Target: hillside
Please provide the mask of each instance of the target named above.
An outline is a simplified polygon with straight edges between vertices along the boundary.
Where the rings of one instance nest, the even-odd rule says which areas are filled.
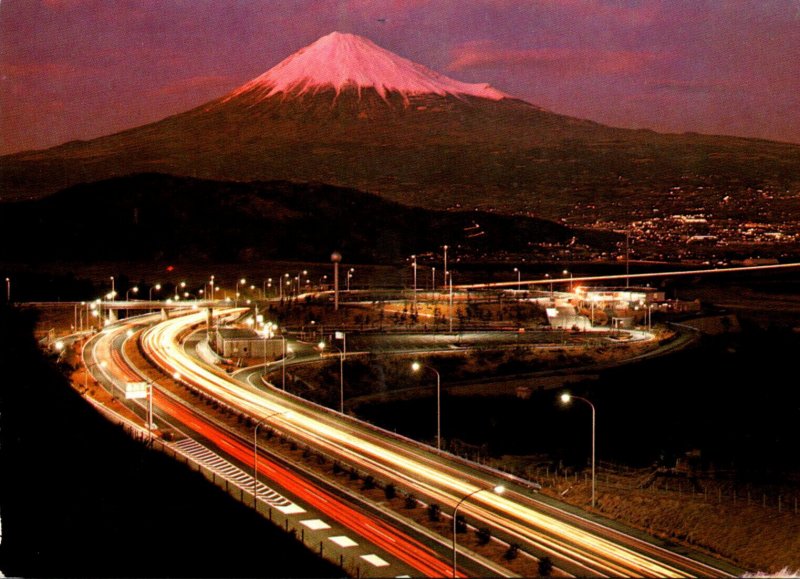
[[[436,212],[397,204],[367,193],[325,185],[309,185],[284,182],[232,183],[183,178],[159,174],[141,174],[72,187],[41,200],[3,204],[0,219],[0,262],[78,261],[179,258],[231,262],[258,259],[291,259],[326,262],[334,249],[346,254],[349,262],[399,262],[412,255],[435,250],[443,244],[459,247],[462,256],[502,252],[527,253],[540,242],[569,243],[573,236],[586,243],[602,243],[605,239],[594,233],[584,233],[544,220],[471,212]]]

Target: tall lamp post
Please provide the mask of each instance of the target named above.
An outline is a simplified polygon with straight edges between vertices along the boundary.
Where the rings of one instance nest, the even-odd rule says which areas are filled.
[[[90,368],[94,366],[99,366],[103,368],[107,367],[107,364],[105,360],[99,362],[86,365],[84,376],[84,392],[88,387],[88,377],[90,373]]]
[[[234,306],[236,307],[238,304],[238,299],[240,295],[239,288],[240,285],[242,285],[246,284],[246,278],[242,278],[236,281],[235,287]]]
[[[115,280],[114,276],[110,276],[111,286],[110,301],[114,300],[116,294],[115,289]]]
[[[253,441],[254,464],[253,483],[253,495],[254,507],[257,511],[257,495],[258,473],[258,458],[257,435],[258,429],[263,423],[263,421],[258,421],[255,426],[254,430]]]
[[[126,291],[125,300],[128,303],[129,299],[130,292],[137,294],[139,290],[138,286],[133,286]],[[126,317],[129,317],[129,310],[127,306],[126,307]]]
[[[291,347],[287,346],[286,342],[285,337],[282,336],[283,347],[282,370],[282,390],[286,391],[286,361],[288,354],[292,352]]]
[[[519,268],[515,267],[513,271],[517,274],[517,283],[518,281],[517,291],[521,291],[521,272]]]
[[[6,291],[7,303],[11,302],[10,297],[11,299],[11,281],[9,277],[5,277],[6,287]]]
[[[480,488],[471,492],[459,500],[454,509],[453,514],[453,528],[452,551],[452,577],[457,578],[457,544],[456,540],[457,524],[457,512],[462,503],[479,492],[489,490],[484,488]],[[498,485],[490,489],[497,494],[504,494],[505,489],[502,485]]]
[[[299,299],[299,297],[301,290],[301,285],[304,277],[307,276],[308,272],[307,270],[303,270],[303,271],[298,273],[297,277],[295,278],[297,281],[297,290],[296,295]],[[348,281],[348,290],[349,288],[349,279]]]
[[[449,274],[449,333],[453,333],[453,291],[452,270]]]
[[[155,426],[153,419],[153,384],[158,382],[154,379],[153,379],[148,382],[148,410],[147,425],[149,437],[149,443],[152,447],[153,439],[153,429]],[[181,376],[177,371],[172,374],[172,379],[179,382]]]
[[[346,355],[346,333],[343,331],[339,332],[334,332],[334,339],[342,339],[343,343],[343,347],[340,351],[341,356],[340,357],[340,413],[343,414],[344,412],[344,389],[343,368],[344,362]]]
[[[162,284],[158,283],[151,287],[150,286],[148,297],[148,301],[152,301],[152,298],[153,290],[160,291],[161,289],[161,285]]]
[[[254,430],[253,440],[254,454],[253,492],[254,506],[257,510],[257,495],[258,473],[258,457],[257,436],[258,428],[268,420],[273,417],[279,415],[288,415],[291,411],[277,411],[268,415],[256,423]]]
[[[422,368],[426,368],[434,372],[436,376],[437,392],[437,450],[441,450],[441,402],[440,373],[434,368],[430,366],[422,364],[418,362],[413,362],[411,367],[414,372],[419,372]]]
[[[339,264],[342,259],[341,253],[335,251],[331,255],[331,260],[334,265],[334,299],[335,311],[338,311],[339,307]]]
[[[570,280],[569,291],[570,292],[572,292],[572,287],[573,273],[566,269],[565,269],[561,272],[565,276],[569,275]]]
[[[339,352],[340,356],[340,413],[344,413],[344,391],[343,368],[344,361],[346,354],[346,333],[338,331],[334,333],[334,339],[343,339],[343,348],[340,348],[334,344],[330,345]],[[317,344],[322,356],[327,344],[323,341],[321,341]]]
[[[413,280],[413,307],[415,313],[417,310],[417,264],[416,255],[412,255],[411,258],[412,258]]]
[[[580,400],[586,403],[591,407],[592,415],[592,446],[591,455],[592,484],[591,503],[593,509],[596,504],[596,490],[595,467],[595,460],[596,440],[595,436],[596,430],[596,412],[594,404],[587,399],[582,397],[572,395],[568,393],[563,393],[560,398],[563,404],[569,404],[572,399]]]
[[[448,274],[447,265],[447,254],[448,246],[444,244],[443,248],[444,252],[444,261],[443,259],[444,264],[443,275],[444,275],[445,283],[447,283],[447,272]]]

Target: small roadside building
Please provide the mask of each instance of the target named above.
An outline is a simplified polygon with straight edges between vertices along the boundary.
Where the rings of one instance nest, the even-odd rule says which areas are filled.
[[[279,338],[265,338],[253,329],[245,328],[217,328],[215,335],[214,348],[218,354],[226,358],[260,358],[277,359],[281,357],[283,341]]]

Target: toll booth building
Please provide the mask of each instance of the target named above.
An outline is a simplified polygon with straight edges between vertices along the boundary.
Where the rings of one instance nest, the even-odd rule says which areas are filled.
[[[241,328],[220,328],[216,331],[214,347],[217,353],[226,358],[265,358],[276,359],[282,356],[282,339],[266,339],[255,331],[251,329]]]

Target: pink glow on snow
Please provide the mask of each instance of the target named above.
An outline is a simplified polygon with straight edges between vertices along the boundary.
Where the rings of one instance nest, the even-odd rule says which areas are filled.
[[[461,82],[440,74],[422,65],[412,62],[376,45],[368,39],[352,34],[333,32],[293,54],[265,73],[244,85],[232,93],[229,98],[254,90],[263,92],[264,99],[279,93],[299,93],[313,92],[332,86],[338,94],[345,87],[374,88],[384,99],[388,91],[397,91],[404,95],[433,94],[442,95],[467,95],[496,100],[509,96],[485,84],[474,84]]]

